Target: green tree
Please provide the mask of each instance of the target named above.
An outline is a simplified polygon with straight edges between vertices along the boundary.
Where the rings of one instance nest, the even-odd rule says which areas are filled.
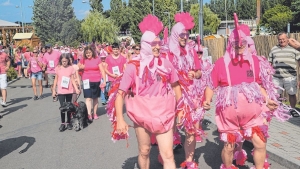
[[[216,33],[221,21],[216,14],[211,11],[207,6],[204,6],[203,9],[203,17],[204,29],[203,31],[205,35],[210,34]],[[190,13],[194,18],[195,26],[193,30],[195,32],[199,32],[199,4],[192,4],[191,7]]]
[[[83,38],[87,41],[91,41],[94,39],[97,41],[104,42],[114,43],[117,39],[117,34],[119,30],[119,29],[114,23],[111,19],[107,18],[104,17],[100,12],[96,11],[88,14],[88,15],[81,24],[81,29],[83,34]]]
[[[168,26],[169,28],[169,22],[168,11],[170,14],[170,18],[171,28],[173,24],[174,26],[175,21],[174,20],[174,16],[177,12],[177,6],[174,0],[155,0],[155,15],[163,22],[164,26]]]
[[[88,0],[90,1],[90,5],[92,9],[91,8],[91,12],[97,11],[101,13],[103,12],[103,7],[102,0]]]
[[[279,4],[272,8],[266,11],[263,15],[262,21],[262,25],[266,27],[269,31],[273,31],[276,33],[285,30],[286,27],[289,22],[293,20],[292,11],[288,8],[290,7],[284,6]]]
[[[135,42],[139,42],[141,38],[141,34],[142,35],[138,27],[138,25],[146,15],[151,14],[152,14],[151,8],[152,4],[151,5],[150,1],[144,0],[129,0],[128,8],[130,8],[130,15],[131,17],[129,19],[130,23],[129,27],[131,34],[131,35],[135,41]],[[142,9],[144,10],[141,10]]]
[[[183,0],[183,11],[185,12],[189,12],[192,4],[200,3],[199,2],[199,0]],[[177,5],[177,11],[181,11],[181,0],[175,0],[175,4]]]
[[[63,24],[61,33],[60,34],[60,39],[64,44],[73,46],[77,46],[82,39],[81,30],[81,25],[80,21],[74,18],[68,21]]]
[[[293,15],[292,29],[291,30],[293,31],[298,30],[299,32],[300,22],[300,1],[294,1],[296,2],[292,2],[290,10],[291,8]]]
[[[123,5],[122,0],[111,0],[110,3],[110,7],[111,9],[110,14],[110,18],[114,21],[116,25],[120,27],[122,25],[120,24],[121,18],[120,20],[121,16],[120,14],[123,9]]]
[[[60,34],[62,30],[62,25],[66,22],[75,17],[72,5],[73,0],[36,0],[34,1],[33,14],[33,24],[35,28],[36,34],[40,37],[42,41],[46,42],[50,42],[54,43],[60,39]]]

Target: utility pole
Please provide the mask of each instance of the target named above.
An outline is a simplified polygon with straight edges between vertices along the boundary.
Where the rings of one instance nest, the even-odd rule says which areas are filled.
[[[199,4],[200,2],[199,7],[200,7],[199,10],[199,34],[201,42],[202,44],[203,40],[203,0],[199,0]]]
[[[154,8],[154,0],[152,0],[153,10],[153,15],[155,15]]]
[[[181,12],[183,12],[183,0],[181,0]]]
[[[256,0],[257,6],[257,25],[258,25],[260,21],[261,9],[261,0]]]
[[[227,0],[225,0],[225,12],[226,19],[225,23],[226,21],[226,26],[225,30],[226,34],[225,32],[226,36],[226,38],[228,33],[227,32],[228,23],[227,22]]]

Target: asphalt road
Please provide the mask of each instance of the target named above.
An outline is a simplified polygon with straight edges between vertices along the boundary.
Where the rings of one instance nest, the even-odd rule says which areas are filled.
[[[3,117],[0,122],[2,128],[0,128],[0,168],[3,169],[122,169],[132,169],[137,168],[137,147],[135,135],[133,129],[130,129],[129,148],[126,147],[126,141],[122,141],[115,143],[110,140],[111,125],[105,114],[105,108],[101,105],[98,109],[98,114],[100,118],[81,131],[77,132],[70,130],[59,132],[60,121],[59,106],[59,102],[52,102],[50,89],[45,89],[44,99],[36,101],[32,99],[33,93],[29,81],[30,80],[22,79],[11,84],[8,89],[8,107],[4,108],[0,108],[0,113]],[[209,136],[201,143],[197,143],[197,147],[195,153],[195,160],[199,162],[199,168],[204,169],[218,169],[222,162],[220,155],[223,144],[219,142],[218,133],[214,124],[203,126]],[[162,169],[162,167],[158,162],[157,158],[158,152],[156,147],[151,148],[151,169]],[[184,155],[183,148],[175,152],[175,157],[177,168],[179,168],[184,159]],[[270,160],[272,169],[283,169],[285,168]],[[248,166],[242,167],[239,169],[246,169],[253,166],[253,161],[250,156],[247,163]],[[245,147],[249,155],[250,153],[250,148]],[[80,100],[84,100],[81,96]]]

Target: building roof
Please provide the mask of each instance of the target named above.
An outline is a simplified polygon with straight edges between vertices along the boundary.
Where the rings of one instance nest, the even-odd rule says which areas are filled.
[[[16,33],[13,38],[14,39],[30,39],[33,35],[33,33]]]
[[[14,23],[3,20],[0,20],[0,27],[4,27],[15,26],[21,26],[18,24]]]

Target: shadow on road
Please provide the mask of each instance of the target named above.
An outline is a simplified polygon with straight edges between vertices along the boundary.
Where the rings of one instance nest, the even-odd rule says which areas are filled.
[[[22,104],[24,105],[14,106],[16,107],[11,107],[7,108],[0,112],[1,113],[5,113],[1,116],[5,116],[14,112],[25,107],[27,107],[27,104]]]
[[[131,157],[126,160],[122,166],[122,169],[138,169],[137,159],[137,155],[136,157]]]
[[[97,111],[97,115],[100,116],[107,114],[106,113],[106,109],[105,108],[107,107],[98,107]]]
[[[16,150],[21,147],[24,143],[28,143],[26,147],[18,153],[20,154],[25,153],[35,142],[36,141],[34,137],[20,136],[22,137],[12,138],[0,141],[0,159],[5,156]]]
[[[7,102],[7,106],[11,106],[12,105],[23,101],[32,99],[32,97],[21,97],[23,98],[19,98],[9,99],[11,100]]]

